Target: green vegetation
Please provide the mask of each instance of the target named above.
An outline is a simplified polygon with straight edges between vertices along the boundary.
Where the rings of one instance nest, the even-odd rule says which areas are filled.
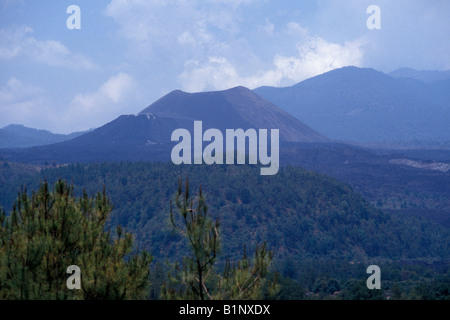
[[[273,295],[276,290],[275,279],[270,283],[267,279],[268,269],[273,257],[273,252],[267,250],[266,243],[256,247],[253,266],[246,255],[244,246],[244,256],[242,260],[232,263],[227,261],[221,274],[214,269],[215,262],[220,250],[220,237],[219,232],[220,224],[217,219],[213,222],[208,214],[204,196],[200,187],[196,207],[189,191],[189,181],[186,180],[185,190],[182,194],[181,181],[179,179],[178,191],[175,202],[179,212],[181,222],[177,223],[171,207],[170,216],[172,225],[189,240],[191,255],[184,258],[182,268],[176,263],[174,267],[175,276],[170,276],[172,288],[163,287],[163,298],[168,299],[198,299],[202,300],[261,299],[265,296],[263,288]]]
[[[105,192],[97,194],[96,198],[90,198],[85,192],[79,199],[75,199],[72,188],[62,181],[58,181],[51,193],[47,182],[43,183],[38,192],[29,197],[25,189],[20,193],[16,204],[8,218],[3,212],[0,216],[0,299],[96,299],[137,299],[145,297],[148,287],[148,277],[151,258],[147,253],[131,254],[132,244],[132,236],[117,226],[115,239],[113,240],[109,231],[105,231],[105,226],[111,207]],[[66,283],[68,276],[65,270],[72,265],[77,265],[82,271],[81,290],[67,290]]]
[[[11,207],[17,190],[23,183],[30,189],[38,189],[43,178],[52,183],[62,179],[73,183],[73,195],[94,194],[103,187],[113,202],[113,208],[103,228],[114,230],[120,224],[134,235],[138,247],[151,253],[154,258],[150,274],[151,285],[147,289],[146,295],[155,300],[171,294],[193,298],[200,298],[199,289],[196,297],[191,286],[200,282],[190,282],[185,272],[195,270],[193,261],[204,259],[192,250],[181,215],[173,215],[175,224],[185,233],[174,231],[168,212],[180,177],[189,177],[191,188],[198,189],[202,185],[202,195],[207,199],[208,209],[214,216],[205,215],[206,232],[220,220],[220,236],[216,250],[208,246],[206,252],[217,251],[213,261],[202,270],[202,275],[211,270],[204,283],[211,297],[221,298],[224,292],[230,292],[229,288],[215,286],[224,276],[228,261],[237,261],[233,266],[244,267],[243,278],[248,278],[258,261],[241,254],[245,245],[247,252],[266,252],[267,247],[273,250],[272,266],[267,275],[267,279],[273,279],[275,272],[279,273],[278,284],[280,289],[276,295],[267,294],[267,283],[260,286],[264,298],[289,299],[435,299],[448,298],[450,230],[423,218],[397,213],[390,214],[374,207],[348,185],[326,176],[295,167],[282,167],[276,176],[260,176],[256,166],[179,166],[161,163],[123,163],[81,164],[27,171],[17,169],[22,165],[10,163],[8,168],[0,166],[0,201],[4,208]],[[380,265],[382,272],[382,290],[377,292],[365,288],[366,268],[372,264]],[[178,265],[180,273],[163,263],[167,259]],[[167,294],[160,295],[165,281]],[[266,242],[266,248],[258,245]],[[168,271],[173,278],[167,277]]]

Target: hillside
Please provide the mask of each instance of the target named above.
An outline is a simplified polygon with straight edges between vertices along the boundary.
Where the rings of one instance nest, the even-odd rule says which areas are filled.
[[[257,93],[328,137],[335,140],[363,142],[423,140],[434,141],[448,141],[450,137],[448,126],[450,122],[450,109],[448,95],[450,88],[448,80],[444,80],[432,83],[427,83],[409,78],[395,78],[373,69],[364,69],[353,67],[343,67],[303,81],[293,86],[281,88],[269,87],[261,87],[253,91]]]
[[[344,144],[308,144],[296,143],[285,147],[281,155],[281,162],[285,165],[299,165],[307,169],[322,173],[349,184],[374,205],[385,210],[389,210],[399,214],[412,214],[427,218],[437,222],[446,227],[450,227],[450,169],[450,150],[376,150],[354,147]]]
[[[0,150],[0,156],[9,161],[42,164],[46,162],[66,163],[127,160],[134,161],[169,161],[172,147],[175,143],[171,141],[172,132],[179,128],[184,128],[192,132],[194,119],[203,121],[203,130],[210,128],[216,128],[225,133],[225,129],[251,128],[258,129],[279,129],[280,142],[323,142],[329,140],[271,103],[261,98],[250,90],[243,87],[238,87],[229,90],[212,92],[191,94],[178,91],[171,92],[154,103],[137,115],[123,115],[112,121],[92,131],[71,140],[55,144],[18,150],[12,149]]]
[[[26,127],[22,125],[10,125],[0,129],[0,149],[5,148],[24,148],[28,147],[39,146],[61,142],[70,140],[79,136],[86,132],[77,132],[65,135],[63,134],[55,134],[49,131],[45,130],[40,130]]]
[[[148,249],[157,257],[174,257],[184,248],[179,237],[173,235],[167,227],[169,204],[177,188],[177,178],[190,177],[192,193],[202,185],[210,213],[221,220],[223,235],[227,239],[224,243],[224,256],[235,256],[246,242],[249,249],[257,242],[266,240],[275,249],[279,258],[291,257],[294,261],[302,258],[371,259],[377,257],[392,258],[448,257],[449,230],[422,219],[399,215],[391,216],[373,207],[347,185],[319,174],[292,167],[283,168],[277,175],[268,177],[260,176],[255,166],[176,166],[168,164],[130,163],[111,164],[73,165],[65,167],[44,170],[23,180],[29,189],[37,186],[40,179],[45,178],[51,183],[61,178],[74,182],[78,195],[84,187],[89,193],[97,192],[103,184],[114,205],[112,223],[124,225],[135,233],[140,248]]]
[[[188,93],[178,90],[170,93],[143,110],[140,114],[150,114],[162,117],[177,119],[184,119],[192,121],[197,120],[202,120],[205,128],[216,128],[220,130],[240,128],[245,129],[251,128],[272,129],[280,129],[280,140],[284,141],[309,142],[322,142],[327,141],[327,139],[275,105],[264,99],[245,87],[240,86],[228,90],[212,92]]]

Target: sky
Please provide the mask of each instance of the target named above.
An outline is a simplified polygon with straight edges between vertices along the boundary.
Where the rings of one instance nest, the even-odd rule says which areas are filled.
[[[242,85],[252,89],[261,86],[289,86],[311,77],[348,65],[373,68],[387,73],[404,66],[421,70],[450,70],[450,1],[446,0],[339,0],[86,0],[82,1],[50,0],[0,0],[0,128],[14,123],[59,133],[82,131],[101,126],[123,114],[136,114],[170,91],[178,89],[189,92],[220,90]],[[380,10],[379,29],[368,29],[367,20],[371,20],[373,11],[367,12],[370,5],[376,5]],[[74,11],[67,9],[73,5],[79,6],[79,21]],[[68,28],[72,23],[79,22],[79,28]]]

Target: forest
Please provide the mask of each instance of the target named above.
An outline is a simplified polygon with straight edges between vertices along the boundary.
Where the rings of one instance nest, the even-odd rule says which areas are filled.
[[[175,231],[170,221],[171,202],[177,194],[179,179],[188,179],[193,195],[201,187],[205,205],[211,219],[220,223],[221,246],[214,261],[214,267],[218,274],[226,269],[230,262],[244,260],[264,244],[271,255],[266,274],[268,283],[260,286],[260,297],[271,299],[448,299],[450,284],[449,272],[449,229],[430,220],[412,215],[393,214],[374,207],[348,185],[333,178],[294,166],[282,167],[276,176],[260,176],[258,167],[250,165],[232,166],[178,166],[166,163],[126,162],[38,167],[2,162],[0,173],[0,200],[6,216],[12,216],[18,206],[17,197],[31,196],[47,182],[49,189],[65,180],[72,190],[74,199],[101,194],[111,200],[110,213],[104,223],[104,230],[109,230],[110,242],[117,241],[117,226],[133,236],[133,247],[126,255],[137,255],[145,251],[152,257],[146,293],[138,298],[160,299],[170,297],[164,289],[166,284],[170,283],[174,265],[182,264],[186,267],[185,259],[190,246],[183,234]],[[369,290],[366,286],[366,268],[373,264],[379,265],[382,271],[382,290]],[[249,268],[258,264],[249,259]]]

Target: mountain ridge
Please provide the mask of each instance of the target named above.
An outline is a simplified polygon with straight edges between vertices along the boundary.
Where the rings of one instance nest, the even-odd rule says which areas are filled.
[[[418,70],[411,68],[399,68],[393,71],[388,73],[389,76],[397,78],[409,78],[429,83],[445,80],[450,80],[450,70],[441,71],[435,70]]]
[[[21,124],[11,124],[0,129],[0,148],[11,148],[15,147],[20,148],[32,147],[61,142],[70,140],[84,134],[89,131],[74,132],[69,134],[57,134],[47,130],[38,129],[27,127]]]
[[[211,128],[226,129],[241,128],[246,129],[251,128],[280,129],[280,139],[285,141],[322,142],[329,140],[277,106],[262,98],[250,90],[242,86],[226,89],[228,90],[190,93],[179,90],[172,91],[143,110],[138,114],[149,114],[164,117],[188,120],[202,120],[205,127]],[[214,105],[214,113],[212,116],[210,112]],[[224,127],[224,122],[228,125]]]
[[[123,115],[108,123],[92,131],[68,141],[55,144],[21,150],[4,150],[0,155],[8,160],[18,160],[35,163],[54,161],[58,163],[77,162],[136,160],[143,161],[167,161],[171,159],[171,150],[175,143],[170,138],[174,130],[184,128],[193,133],[194,120],[203,121],[203,130],[214,128],[221,130],[224,134],[226,129],[279,129],[280,143],[287,142],[325,142],[329,140],[273,104],[263,99],[250,90],[244,87],[237,87],[222,91],[215,91],[203,93],[187,93],[177,90],[166,95],[135,115]]]
[[[450,122],[450,108],[448,100],[450,83],[444,80],[431,84],[408,78],[395,78],[371,68],[343,67],[308,79],[289,87],[260,87],[253,90],[255,92],[304,122],[333,140],[363,142],[390,140],[427,140],[444,141],[450,139],[450,133],[447,129]]]

